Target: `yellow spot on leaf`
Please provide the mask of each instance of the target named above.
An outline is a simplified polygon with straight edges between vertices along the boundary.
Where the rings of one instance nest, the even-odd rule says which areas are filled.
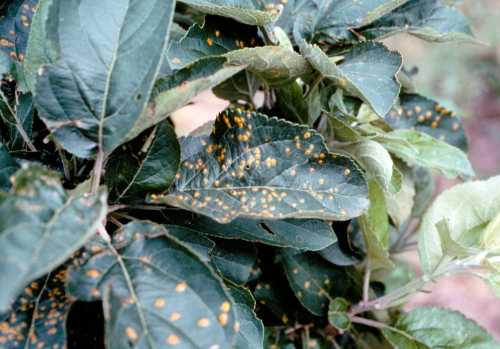
[[[127,335],[133,340],[137,340],[138,339],[138,335],[135,330],[131,327],[127,327],[126,330]]]
[[[228,315],[225,313],[223,313],[219,315],[218,320],[219,318],[219,323],[223,326],[225,326],[227,323]]]
[[[167,339],[166,341],[167,343],[172,345],[176,345],[180,343],[180,341],[179,337],[174,334],[171,334]]]
[[[175,291],[180,292],[182,292],[186,290],[187,286],[185,283],[181,283],[179,284],[175,287]]]
[[[93,277],[99,277],[101,275],[99,271],[94,269],[92,269],[87,272],[87,274],[88,276]]]
[[[201,319],[197,322],[198,326],[203,327],[207,327],[210,323],[210,321],[208,319],[204,318],[202,319]]]
[[[179,313],[175,312],[173,313],[172,314],[170,318],[173,321],[178,321],[176,320],[180,319],[181,315]]]
[[[160,298],[159,298],[155,301],[154,305],[159,308],[163,307],[165,304],[165,300]]]

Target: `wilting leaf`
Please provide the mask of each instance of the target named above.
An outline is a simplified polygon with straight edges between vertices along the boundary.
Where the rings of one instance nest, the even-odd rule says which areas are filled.
[[[264,218],[320,218],[338,220],[346,220],[359,215],[366,210],[368,202],[365,198],[367,191],[366,182],[361,172],[349,158],[339,155],[329,153],[321,136],[304,126],[295,125],[285,121],[252,112],[225,111],[217,117],[211,136],[188,137],[181,140],[182,153],[180,170],[173,186],[165,196],[152,195],[152,202],[160,202],[194,211],[212,217],[218,222],[227,223],[237,217]]]
[[[0,263],[0,277],[2,284],[0,295],[0,309],[4,309],[12,298],[16,296],[23,286],[53,269],[60,264],[85,243],[96,231],[97,225],[101,223],[105,216],[106,210],[106,194],[103,190],[99,196],[71,197],[65,192],[56,175],[52,172],[36,165],[23,164],[23,168],[14,175],[13,186],[9,193],[0,193]]]
[[[330,226],[324,220],[308,219],[289,219],[279,220],[263,219],[237,218],[227,224],[218,223],[210,218],[205,216],[200,216],[184,210],[168,216],[169,221],[175,224],[185,226],[191,229],[204,234],[225,238],[237,238],[249,241],[259,242],[282,247],[306,248],[310,250],[319,250],[335,242],[336,237]]]
[[[369,40],[380,40],[395,34],[406,32],[417,37],[428,41],[439,42],[463,42],[480,43],[474,36],[464,16],[455,6],[447,5],[443,1],[425,0],[411,0],[374,22],[369,26],[357,32]]]
[[[0,314],[0,340],[3,348],[24,348],[28,349],[45,348],[61,348],[67,345],[66,330],[66,320],[71,302],[67,298],[65,290],[66,264],[46,275],[28,284],[13,303],[9,306],[7,311]]]
[[[195,9],[203,12],[220,16],[232,18],[239,22],[251,25],[260,26],[273,23],[279,16],[281,12],[279,11],[266,11],[263,2],[258,0],[181,0],[179,1],[188,4]]]
[[[111,286],[107,303],[111,305],[111,309],[104,308],[107,315],[107,339],[109,348],[122,348],[131,345],[153,347],[163,347],[167,344],[176,345],[181,348],[201,347],[208,348],[213,345],[217,345],[221,348],[230,348],[236,335],[234,326],[236,316],[233,304],[221,281],[217,278],[213,270],[199,259],[198,255],[166,234],[166,229],[161,226],[147,222],[133,222],[125,226],[114,235],[112,243],[117,252],[106,249],[87,260],[79,267],[71,268],[68,273],[68,290],[71,296],[88,301],[99,299],[107,287]]]
[[[117,157],[109,162],[105,176],[105,180],[110,192],[110,201],[128,203],[133,202],[144,202],[147,193],[162,189],[172,184],[179,166],[181,148],[174,130],[167,120],[165,120],[159,123],[141,150],[139,155],[128,154]]]
[[[141,1],[139,6],[133,6],[126,0],[100,2],[99,6],[113,8],[113,12],[97,11],[92,0],[68,3],[62,0],[54,0],[48,15],[51,20],[51,25],[47,26],[47,36],[56,47],[57,58],[53,65],[38,71],[34,96],[40,117],[44,120],[52,134],[65,149],[79,157],[92,157],[100,150],[107,153],[117,147],[135,125],[139,116],[148,103],[150,92],[166,51],[168,35],[174,8],[174,1],[158,2],[154,0]]]
[[[456,114],[448,109],[441,106],[436,102],[419,95],[402,93],[399,97],[400,108],[396,111],[392,110],[385,117],[385,121],[389,126],[395,130],[404,128],[409,129],[413,127],[415,131],[428,134],[433,137],[450,144],[458,148],[467,153],[468,149],[466,135],[460,119],[456,115]]]
[[[344,55],[344,62],[338,66],[333,62],[329,58],[318,46],[309,44],[303,41],[300,48],[302,54],[314,68],[327,78],[353,95],[361,99],[371,107],[378,115],[383,116],[388,112],[398,95],[400,90],[400,85],[395,76],[402,66],[402,58],[400,54],[396,52],[392,52],[381,43],[373,42],[362,43],[355,46]],[[376,85],[376,90],[372,87]]]
[[[486,348],[500,348],[500,343],[494,340],[492,336],[486,332],[486,330],[471,319],[466,319],[464,315],[458,312],[439,307],[422,307],[400,315],[389,325],[395,328],[406,333],[406,335],[399,332],[384,329],[383,333],[397,349],[410,348],[448,348],[452,349],[467,348],[473,349]]]
[[[18,99],[17,112],[17,116],[20,122],[21,126],[24,130],[29,139],[31,139],[32,131],[33,127],[34,113],[34,106],[31,92],[20,95]],[[9,149],[14,150],[27,150],[28,146],[27,145],[16,126],[12,125],[9,125],[10,135]]]
[[[0,144],[0,190],[6,191],[10,189],[12,184],[9,178],[18,170],[20,166],[10,154],[7,148],[4,144]]]
[[[373,230],[371,222],[365,215],[358,218],[358,222],[364,238],[368,256],[371,262],[370,267],[373,270],[379,268],[385,268],[391,270],[395,269],[395,264],[390,258],[390,256],[386,248],[377,236]]]
[[[423,217],[419,238],[419,252],[421,264],[424,273],[430,272],[442,256],[442,250],[441,243],[438,231],[434,225],[443,219],[447,219],[449,224],[452,238],[456,241],[460,241],[465,234],[471,229],[482,223],[489,222],[500,210],[500,176],[496,176],[484,181],[478,181],[461,184],[443,192],[434,202]]]
[[[238,285],[241,285],[245,284],[250,275],[251,270],[257,259],[256,251],[254,245],[250,243],[236,240],[218,239],[215,242],[215,246],[210,253],[213,266],[217,269],[224,278]]]
[[[215,246],[214,242],[205,236],[193,230],[183,227],[176,226],[170,225],[165,226],[168,230],[168,234],[174,237],[181,242],[186,245],[190,247],[197,253],[201,260],[208,262],[211,257],[210,253]]]
[[[351,285],[351,281],[345,269],[353,267],[342,267],[331,264],[316,254],[311,252],[301,253],[302,254],[288,255],[282,258],[283,264],[291,286],[302,305],[312,313],[319,316],[325,315],[328,309],[328,305],[336,296],[345,296]],[[355,298],[351,294],[350,298]]]

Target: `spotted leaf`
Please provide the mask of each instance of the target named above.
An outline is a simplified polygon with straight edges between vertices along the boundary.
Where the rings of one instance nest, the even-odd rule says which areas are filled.
[[[167,59],[172,69],[180,69],[197,60],[205,57],[222,55],[228,52],[255,45],[258,39],[256,27],[244,25],[231,19],[207,15],[203,25],[194,24],[182,38],[179,42],[172,42],[169,46],[167,53]]]
[[[48,39],[56,46],[57,56],[54,64],[38,71],[34,96],[39,115],[47,125],[53,136],[65,149],[79,157],[92,157],[100,151],[109,152],[116,148],[133,128],[148,102],[152,87],[165,55],[170,27],[174,10],[174,1],[145,0],[140,2],[140,6],[136,6],[125,0],[98,2],[91,0],[68,3],[62,0],[54,0],[49,9],[50,25],[46,26]],[[96,6],[104,10],[96,11]]]
[[[281,9],[267,11],[264,6],[264,2],[259,0],[181,0],[179,1],[189,5],[195,9],[210,14],[232,18],[239,22],[250,25],[261,26],[273,23],[281,14]]]
[[[367,42],[356,45],[344,55],[344,63],[337,65],[316,45],[311,45],[302,40],[300,47],[301,53],[311,64],[320,73],[351,94],[361,99],[373,109],[378,115],[382,116],[386,114],[394,103],[400,91],[400,85],[395,76],[402,66],[402,58],[399,53],[391,51],[381,43],[375,42]],[[377,86],[376,90],[372,86]]]
[[[31,27],[33,16],[38,6],[38,0],[16,0],[11,2],[5,14],[0,22],[0,50],[13,57],[17,60],[22,62],[26,53],[26,48]]]
[[[101,299],[107,287],[111,287],[104,299],[112,308],[104,308],[107,314],[107,329],[108,347],[113,348],[122,348],[129,345],[144,348],[154,348],[176,345],[176,348],[208,347],[230,348],[236,336],[234,304],[224,286],[211,268],[200,259],[198,255],[169,235],[164,227],[148,222],[134,222],[128,224],[114,234],[112,243],[117,252],[106,249],[94,255],[78,267],[72,267],[67,275],[68,290],[71,296],[87,301]]]
[[[161,202],[191,210],[214,218],[217,222],[228,223],[237,217],[261,218],[322,218],[336,220],[346,220],[361,214],[368,207],[366,182],[361,172],[349,158],[329,152],[321,136],[305,126],[301,126],[260,114],[245,112],[240,113],[236,111],[223,111],[217,118],[211,136],[188,137],[181,140],[181,167],[173,186],[166,195],[152,195],[151,202]]]
[[[67,265],[65,264],[46,275],[28,284],[13,303],[9,306],[6,312],[0,314],[0,341],[2,348],[10,349],[23,348],[29,349],[46,348],[62,348],[67,345],[66,330],[66,320],[71,302],[69,301],[65,291],[65,278]]]
[[[6,191],[10,189],[12,185],[10,178],[19,168],[20,166],[10,154],[7,148],[4,144],[0,144],[0,190]]]
[[[303,306],[315,315],[321,316],[327,313],[329,303],[337,296],[345,297],[353,283],[347,270],[353,267],[342,267],[331,264],[316,254],[311,252],[288,255],[282,259],[286,274],[291,286],[294,291],[297,298]],[[356,295],[350,294],[350,298],[356,298]]]
[[[237,218],[227,224],[218,223],[209,217],[197,215],[187,211],[180,211],[173,215],[169,215],[168,219],[175,224],[185,226],[204,234],[225,238],[237,238],[249,241],[259,242],[271,245],[285,247],[293,247],[298,249],[305,248],[312,250],[319,250],[335,242],[336,237],[330,225],[323,220],[309,219],[289,219],[279,220],[263,219]]]
[[[447,5],[444,1],[424,0],[411,0],[372,23],[371,25],[361,29],[358,33],[369,40],[380,40],[399,33],[404,32],[428,41],[439,42],[463,42],[480,43],[474,36],[463,14],[455,7],[451,5]]]
[[[237,349],[261,349],[263,345],[264,326],[262,320],[258,319],[254,311],[256,303],[250,291],[243,287],[240,287],[227,283],[226,286],[234,300],[239,327],[235,347]]]
[[[250,275],[253,265],[256,263],[257,259],[256,251],[254,245],[251,243],[235,240],[219,239],[214,239],[215,246],[210,253],[211,257],[211,262],[215,269],[219,271],[224,278],[238,285],[242,285],[245,284]]]
[[[25,163],[12,179],[13,187],[8,193],[0,193],[0,266],[0,277],[2,284],[0,291],[0,309],[4,309],[25,285],[56,267],[60,264],[79,248],[95,233],[97,226],[104,219],[106,211],[106,194],[103,190],[99,196],[72,197],[65,192],[56,174],[42,167]]]
[[[180,157],[180,145],[174,130],[167,120],[165,120],[158,124],[137,154],[125,154],[114,159],[109,162],[105,176],[105,180],[110,192],[110,200],[114,202],[120,202],[127,203],[136,202],[143,203],[147,193],[172,184],[179,167]]]

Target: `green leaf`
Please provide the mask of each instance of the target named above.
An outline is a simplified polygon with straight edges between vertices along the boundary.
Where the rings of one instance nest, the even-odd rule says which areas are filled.
[[[411,130],[405,129],[395,131],[391,131],[388,135],[408,141],[418,152],[418,153],[406,147],[396,143],[383,143],[384,147],[411,166],[416,165],[436,169],[449,178],[454,178],[463,173],[474,177],[475,173],[467,157],[461,150],[442,141],[436,139],[426,134]]]
[[[6,146],[2,143],[0,146],[0,190],[6,191],[10,189],[12,185],[10,177],[18,170],[20,166],[10,154]]]
[[[416,166],[412,168],[413,181],[415,186],[415,192],[414,203],[411,215],[415,218],[421,217],[424,214],[427,207],[431,201],[434,195],[435,191],[435,185],[434,178],[431,173],[429,169],[424,167]]]
[[[205,236],[193,230],[183,227],[176,226],[170,225],[165,226],[168,230],[168,234],[174,237],[185,245],[189,246],[193,250],[197,253],[201,260],[208,262],[211,257],[210,252],[215,248],[215,243],[211,240]]]
[[[113,18],[105,11],[98,11],[89,0],[85,1],[67,3],[62,0],[54,0],[47,16],[52,19],[47,27],[47,36],[56,47],[57,57],[53,65],[38,71],[34,96],[40,117],[44,120],[52,134],[65,149],[79,157],[92,157],[99,151],[110,152],[120,144],[134,127],[141,112],[146,108],[151,90],[166,51],[168,34],[174,10],[174,1],[160,2],[153,0],[140,1],[140,6],[132,6],[127,0],[101,2],[102,7],[109,6],[114,9]]]
[[[447,220],[443,219],[436,224],[436,228],[439,234],[441,246],[443,254],[445,253],[451,257],[455,257],[462,258],[471,256],[476,255],[483,250],[478,248],[465,247],[463,246],[453,238],[450,226]]]
[[[254,311],[256,303],[250,291],[242,287],[235,286],[227,283],[226,285],[234,301],[239,327],[235,347],[237,349],[262,349],[263,345],[264,327],[262,320],[258,319]]]
[[[227,53],[228,63],[232,65],[245,66],[250,71],[257,75],[266,83],[271,87],[278,87],[285,86],[294,82],[297,78],[312,73],[312,68],[305,58],[297,53],[286,49],[280,46],[266,46],[262,47],[247,48]]]
[[[34,106],[32,97],[32,93],[25,93],[18,96],[17,115],[21,126],[24,130],[30,140],[32,135],[34,116]],[[17,127],[13,125],[9,125],[10,137],[9,148],[12,150],[28,150],[28,146],[22,137]]]
[[[399,97],[400,108],[389,112],[385,117],[385,121],[392,129],[396,130],[404,128],[407,129],[413,129],[420,133],[424,133],[441,140],[460,149],[467,154],[468,151],[467,140],[461,120],[457,117],[455,113],[433,101],[417,94],[413,94],[401,93]]]
[[[383,116],[388,112],[398,95],[400,90],[400,85],[395,76],[402,66],[402,59],[399,53],[391,51],[381,43],[373,42],[368,42],[359,44],[347,52],[344,56],[344,62],[338,66],[330,60],[328,56],[317,46],[308,44],[303,41],[300,46],[300,50],[302,54],[317,71],[351,94],[361,99],[371,107],[378,115]],[[376,85],[376,90],[372,87]]]
[[[258,76],[247,69],[236,74],[212,89],[213,92],[217,97],[231,101],[243,100],[251,104],[255,108],[254,96],[261,86],[262,82]]]
[[[345,221],[343,222],[333,222],[333,226],[335,233],[338,237],[338,241],[323,249],[317,252],[321,257],[333,264],[341,266],[347,266],[352,265],[360,261],[360,255],[353,250],[350,244],[349,235],[350,221]]]
[[[304,124],[308,124],[309,118],[309,106],[308,102],[304,98],[302,88],[295,82],[287,86],[279,88],[278,105],[281,110],[288,118],[294,122]]]
[[[27,42],[26,57],[24,65],[24,70],[28,86],[30,87],[30,90],[34,91],[37,73],[38,69],[43,65],[48,65],[54,63],[56,56],[56,52],[54,47],[51,42],[45,39],[47,30],[46,29],[46,22],[48,15],[49,7],[52,3],[52,0],[41,0],[33,18],[29,38]]]
[[[286,49],[290,51],[293,51],[293,45],[286,33],[281,27],[275,25],[274,30],[274,36],[278,39],[279,43],[279,45]],[[288,8],[289,6],[285,7]]]
[[[215,242],[215,246],[210,253],[213,265],[220,273],[224,278],[238,285],[242,285],[246,283],[250,275],[251,270],[257,259],[256,251],[254,245],[250,243],[236,240],[217,239]]]
[[[15,301],[9,306],[7,311],[0,314],[0,341],[3,348],[24,348],[28,349],[45,348],[61,348],[67,345],[66,328],[65,324],[71,303],[66,295],[64,282],[66,274],[67,263],[53,271],[26,285]]]
[[[412,209],[414,204],[415,190],[415,185],[411,177],[411,173],[409,169],[404,166],[399,167],[403,169],[403,180],[401,190],[398,194],[392,195],[385,193],[386,204],[387,206],[387,211],[395,227],[399,229],[402,225],[411,215]]]
[[[284,256],[282,259],[286,274],[292,288],[301,304],[313,314],[320,316],[325,315],[327,311],[329,303],[337,296],[346,296],[351,285],[351,281],[348,273],[346,269],[351,267],[342,267],[331,264],[316,254],[311,252],[296,254]]]
[[[346,120],[334,114],[330,113],[325,110],[322,110],[327,116],[329,122],[334,132],[334,139],[343,142],[354,142],[363,141],[364,139]]]
[[[496,252],[500,251],[500,210],[486,227],[484,231],[481,235],[479,240],[482,244],[487,250],[492,252]]]
[[[419,252],[422,270],[426,273],[430,272],[442,256],[442,250],[439,233],[435,226],[441,219],[447,219],[449,224],[452,238],[456,241],[461,241],[462,237],[471,229],[482,223],[492,220],[500,210],[500,176],[496,176],[484,181],[478,181],[470,182],[455,186],[445,191],[438,197],[427,211],[423,218],[419,238]]]
[[[167,344],[183,347],[197,347],[208,348],[213,345],[217,345],[221,348],[230,348],[236,336],[234,327],[236,315],[232,301],[224,286],[212,269],[201,260],[196,253],[166,234],[167,230],[161,226],[147,222],[134,222],[128,224],[114,234],[112,243],[117,252],[106,249],[86,260],[80,266],[71,268],[68,272],[67,280],[68,290],[71,296],[87,301],[99,299],[107,287],[111,287],[107,301],[112,305],[111,309],[105,307],[107,335],[107,345],[111,348],[120,348],[129,347],[129,343],[141,347],[163,347]]]
[[[379,268],[383,268],[391,270],[394,270],[396,267],[394,263],[390,258],[390,256],[385,246],[379,239],[373,230],[371,222],[365,215],[358,217],[358,222],[364,238],[368,256],[371,262],[370,269],[374,270]]]
[[[299,249],[306,248],[310,250],[319,250],[335,242],[336,237],[330,225],[323,220],[309,219],[289,219],[279,220],[263,219],[237,218],[227,224],[221,224],[205,216],[201,216],[185,211],[180,211],[173,215],[169,215],[168,219],[175,224],[185,226],[191,229],[204,234],[225,238],[237,238],[249,241],[258,242],[281,247],[293,247]]]
[[[329,304],[328,318],[329,322],[338,329],[342,330],[346,330],[350,327],[351,323],[350,319],[345,313],[348,308],[348,303],[342,298],[336,298]]]
[[[130,154],[123,155],[111,160],[107,166],[108,169],[105,174],[105,181],[110,191],[110,200],[114,202],[130,203],[133,202],[143,203],[147,193],[170,187],[173,182],[180,165],[180,156],[181,152],[180,145],[174,130],[166,119],[158,124],[140,151],[140,155]]]
[[[151,202],[169,204],[209,216],[222,223],[228,223],[236,217],[263,218],[320,218],[336,220],[346,220],[359,215],[366,210],[368,202],[365,198],[367,193],[366,182],[361,172],[349,158],[328,152],[322,136],[304,126],[295,125],[288,122],[260,114],[246,112],[238,113],[238,111],[224,111],[217,118],[211,136],[189,137],[181,140],[182,156],[180,169],[176,180],[167,195],[152,196]]]
[[[79,248],[96,232],[97,226],[104,219],[106,212],[106,194],[104,190],[97,196],[70,197],[64,190],[56,175],[45,168],[35,165],[23,164],[22,168],[14,175],[13,186],[9,193],[0,193],[0,266],[0,278],[3,286],[0,290],[0,309],[5,309],[12,298],[16,296],[23,286],[53,269],[60,264]]]
[[[195,9],[206,13],[224,17],[228,17],[245,24],[260,26],[273,23],[278,18],[281,13],[281,10],[275,11],[266,11],[264,7],[264,3],[258,0],[181,0],[179,1],[188,4]]]
[[[293,31],[293,25],[298,15],[302,13],[308,13],[318,8],[316,2],[308,0],[267,0],[266,2],[269,4],[273,4],[276,6],[283,4],[285,5],[281,14],[275,23],[275,26],[281,27],[288,37]],[[275,35],[278,39],[279,34],[277,34],[275,29]]]
[[[391,157],[387,150],[382,145],[375,141],[365,140],[364,141],[352,143],[343,148],[344,152],[355,160],[356,160],[358,164],[368,172],[380,186],[390,194],[396,194],[401,190],[403,178],[402,174],[394,165]]]
[[[373,180],[368,181],[369,189],[369,194],[370,206],[365,214],[371,224],[373,230],[378,239],[383,245],[387,249],[389,245],[389,223],[388,212],[383,189]]]
[[[389,325],[407,334],[404,335],[398,332],[386,329],[382,330],[387,339],[398,349],[415,348],[457,349],[461,348],[480,349],[487,349],[500,348],[500,344],[482,327],[472,320],[468,319],[461,313],[444,308],[438,307],[420,307],[408,313],[404,313],[399,316]]]
[[[9,55],[22,62],[26,53],[26,48],[33,18],[33,16],[38,6],[38,0],[19,0],[11,2],[8,6],[5,16],[3,16],[0,22],[0,37],[1,41],[0,50]]]
[[[391,293],[404,286],[415,279],[414,272],[410,267],[404,266],[398,266],[397,268],[382,280],[385,287],[385,294]]]
[[[490,289],[500,298],[500,272],[496,271],[498,272],[491,272],[483,276],[483,280]]]
[[[362,24],[364,26],[370,24],[384,15],[392,11],[403,4],[407,2],[409,0],[391,0],[381,5],[371,12],[368,13]]]
[[[197,60],[209,56],[217,56],[222,55],[228,52],[255,45],[257,34],[256,28],[235,22],[233,19],[229,19],[207,15],[203,25],[194,24],[182,38],[179,42],[172,42],[169,46],[167,53],[167,59],[172,69],[180,69]]]
[[[426,0],[411,0],[384,16],[367,27],[358,32],[368,40],[381,40],[395,34],[404,33],[404,32],[425,40],[435,42],[458,42],[481,43],[474,36],[463,14],[455,7],[447,5],[442,1]]]

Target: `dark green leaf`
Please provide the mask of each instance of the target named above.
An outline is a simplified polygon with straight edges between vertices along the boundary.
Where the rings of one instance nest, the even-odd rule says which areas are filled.
[[[32,132],[33,128],[34,110],[34,106],[31,92],[20,95],[18,99],[17,112],[17,117],[19,118],[20,124],[29,138],[31,139]],[[26,143],[19,132],[16,126],[12,125],[9,125],[10,133],[11,138],[9,144],[9,148],[12,150],[28,150],[28,147]]]
[[[0,190],[6,191],[10,189],[12,184],[10,179],[13,174],[18,170],[20,166],[10,154],[7,148],[4,144],[0,144]]]
[[[267,11],[264,6],[264,2],[257,0],[181,0],[179,1],[188,4],[195,9],[203,12],[220,16],[232,18],[239,22],[251,25],[260,26],[273,23],[278,18],[282,11]]]
[[[264,329],[263,322],[259,319],[257,317],[254,311],[256,303],[250,291],[242,287],[234,286],[230,284],[225,284],[229,290],[231,295],[234,300],[239,328],[235,348],[238,349],[262,349],[263,343]]]
[[[181,141],[182,155],[178,177],[166,196],[153,197],[152,201],[166,203],[213,217],[218,222],[227,223],[237,217],[288,218],[321,218],[337,220],[346,220],[359,215],[366,210],[368,202],[365,198],[367,191],[366,180],[350,158],[330,153],[326,147],[323,138],[313,130],[281,120],[252,112],[225,111],[217,117],[211,136],[187,137]]]
[[[288,255],[283,258],[283,264],[291,286],[302,305],[312,313],[321,316],[326,314],[328,308],[328,304],[337,296],[345,296],[349,290],[351,283],[349,276],[345,268],[331,264],[316,254],[311,252],[301,253],[302,254]]]
[[[337,328],[341,330],[346,330],[350,327],[351,323],[350,319],[345,313],[348,308],[348,303],[342,298],[336,298],[330,303],[329,307],[328,316],[329,322]]]
[[[25,285],[58,266],[87,241],[96,231],[97,225],[101,223],[106,213],[106,194],[103,190],[99,196],[70,197],[63,189],[56,175],[47,169],[35,165],[23,164],[22,169],[14,175],[13,186],[9,193],[0,193],[0,263],[0,277],[2,284],[0,295],[0,309],[4,309]]]
[[[4,314],[0,312],[0,341],[2,348],[23,348],[27,349],[48,348],[62,348],[67,345],[66,330],[65,325],[71,302],[67,298],[65,290],[66,264],[28,284]]]
[[[114,202],[121,202],[125,203],[136,202],[144,202],[147,193],[167,188],[172,184],[180,164],[180,145],[174,130],[167,119],[158,124],[142,148],[139,155],[123,155],[116,158],[109,162],[105,176],[105,180],[110,192],[110,200]]]
[[[261,86],[263,81],[255,74],[248,70],[245,70],[235,75],[213,88],[212,90],[217,97],[232,101],[243,100],[248,102],[255,108],[254,96]]]
[[[111,288],[107,302],[113,306],[107,310],[107,335],[109,348],[122,348],[134,345],[143,348],[163,347],[168,344],[181,348],[201,347],[206,349],[215,344],[220,348],[230,348],[236,336],[234,325],[236,314],[230,298],[222,283],[211,268],[199,259],[198,255],[166,234],[166,228],[147,222],[133,222],[125,226],[114,235],[112,243],[117,253],[107,249],[93,256],[78,267],[71,268],[68,273],[68,290],[71,295],[87,301],[99,299],[107,286]]]
[[[309,44],[303,41],[300,48],[302,54],[311,64],[318,71],[327,78],[353,95],[360,98],[372,108],[378,115],[383,116],[388,112],[398,95],[400,90],[400,85],[395,76],[402,66],[402,58],[399,53],[391,51],[381,43],[373,42],[367,42],[359,44],[348,51],[344,56],[344,62],[337,66],[318,46]],[[376,90],[372,86],[377,86]]]
[[[380,40],[395,34],[406,32],[417,37],[428,41],[439,42],[463,42],[480,43],[474,36],[463,14],[454,6],[446,5],[444,1],[426,0],[411,0],[374,22],[369,26],[357,32],[369,40],[379,39]]]
[[[168,230],[168,234],[174,237],[178,240],[187,245],[191,248],[197,253],[201,260],[208,262],[212,256],[210,254],[215,246],[214,242],[205,236],[199,233],[188,228],[170,225],[165,226]]]
[[[400,109],[391,111],[385,116],[385,121],[389,126],[395,130],[403,128],[414,128],[415,131],[428,134],[433,137],[446,142],[460,149],[467,154],[468,150],[467,141],[464,129],[460,120],[455,113],[446,108],[441,107],[438,103],[417,94],[411,94],[401,93],[399,99]]]
[[[35,99],[40,117],[44,120],[52,134],[65,149],[79,157],[92,157],[100,150],[108,152],[117,147],[134,127],[139,116],[148,103],[153,83],[166,51],[168,35],[174,8],[174,1],[159,2],[152,0],[141,1],[137,7],[124,0],[103,2],[100,6],[114,8],[112,18],[108,11],[97,11],[91,0],[68,3],[62,0],[54,0],[49,9],[47,35],[56,48],[57,58],[53,65],[39,70],[36,82]]]
[[[424,213],[427,207],[431,201],[434,195],[435,191],[435,185],[434,178],[428,168],[418,166],[412,167],[413,180],[415,187],[415,192],[414,203],[411,215],[415,218],[421,217]]]
[[[250,243],[236,240],[218,239],[215,242],[215,246],[210,253],[213,265],[220,273],[224,278],[238,285],[242,285],[245,284],[250,275],[251,270],[257,259],[256,251],[254,245]]]
[[[0,50],[22,62],[26,53],[26,47],[33,17],[34,14],[38,5],[38,0],[14,0],[8,7],[8,9],[5,15],[0,22],[0,39],[1,41]]]
[[[312,11],[317,9],[318,7],[315,1],[305,0],[268,0],[267,3],[277,6],[284,3],[284,7],[282,13],[278,19],[275,23],[275,25],[281,27],[285,32],[288,35],[292,34],[293,30],[293,25],[297,17],[301,14],[308,13]]]
[[[312,219],[291,219],[279,220],[263,219],[237,218],[227,224],[221,224],[205,216],[201,216],[185,211],[181,211],[167,217],[173,224],[182,225],[201,233],[224,238],[237,238],[249,241],[260,242],[267,244],[284,247],[293,247],[298,249],[305,248],[312,250],[316,250],[321,249],[335,242],[336,237],[331,228],[325,221]]]
[[[405,335],[395,331],[384,329],[383,332],[388,339],[397,349],[416,348],[457,349],[461,348],[480,349],[489,349],[500,348],[500,344],[482,327],[472,320],[466,319],[464,315],[458,312],[439,307],[422,307],[416,309],[409,313],[404,313],[397,317],[390,325],[391,326],[406,333]]]
[[[295,82],[279,89],[278,101],[278,105],[281,110],[288,118],[294,122],[304,124],[308,124],[309,118],[309,106],[307,101],[303,97],[303,93],[302,88]]]

